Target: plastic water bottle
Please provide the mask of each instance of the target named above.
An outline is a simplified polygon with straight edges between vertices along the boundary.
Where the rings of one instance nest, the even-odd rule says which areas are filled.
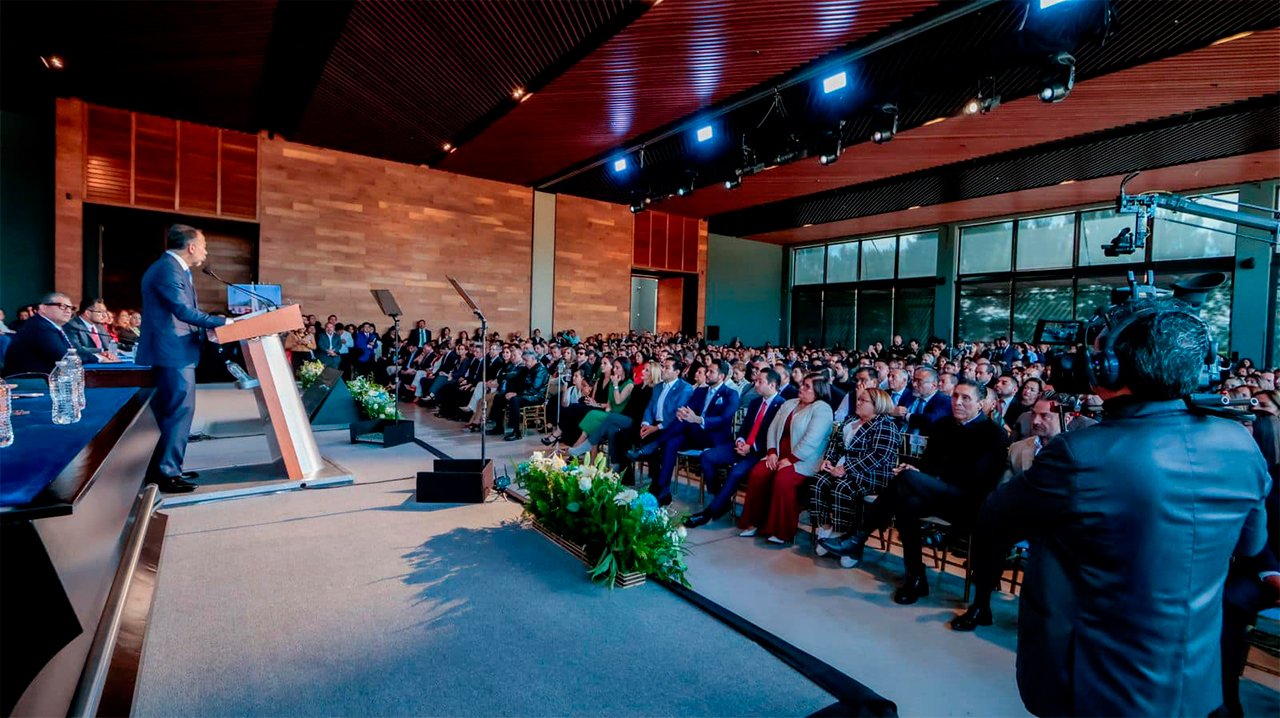
[[[85,386],[85,381],[83,364],[78,354],[73,348],[69,348],[67,353],[64,358],[72,372],[75,398],[79,410],[82,412],[86,405]]]
[[[11,418],[11,400],[10,391],[6,382],[0,379],[0,447],[6,447],[12,445],[14,441],[14,435]]]
[[[52,406],[52,422],[57,425],[64,425],[77,422],[80,418],[80,410],[75,395],[73,369],[63,360],[56,364],[53,371],[50,375],[50,394]]]

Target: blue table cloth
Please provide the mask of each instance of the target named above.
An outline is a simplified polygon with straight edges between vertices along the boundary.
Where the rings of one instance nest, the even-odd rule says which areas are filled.
[[[0,507],[21,506],[29,503],[60,474],[63,470],[140,389],[135,387],[86,389],[86,407],[79,422],[67,425],[52,424],[50,397],[46,394],[38,398],[13,399],[12,406],[14,410],[27,410],[29,414],[13,417],[15,440],[12,445],[0,449]]]

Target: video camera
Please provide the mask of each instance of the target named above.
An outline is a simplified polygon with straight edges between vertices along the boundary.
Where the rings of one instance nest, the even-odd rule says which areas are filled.
[[[1202,274],[1174,284],[1171,289],[1161,289],[1154,284],[1154,272],[1148,271],[1141,284],[1130,270],[1126,287],[1113,288],[1110,308],[1098,309],[1090,320],[1042,319],[1037,322],[1035,343],[1063,348],[1050,362],[1052,383],[1056,391],[1067,394],[1085,394],[1093,392],[1095,385],[1105,386],[1106,377],[1115,375],[1114,357],[1106,348],[1094,350],[1095,343],[1110,345],[1105,339],[1109,331],[1121,331],[1126,323],[1113,327],[1112,317],[1117,306],[1146,299],[1171,297],[1184,303],[1189,314],[1197,317],[1208,293],[1225,282],[1226,276],[1220,272]],[[1200,392],[1208,389],[1210,385],[1222,377],[1216,343],[1211,340],[1199,384]],[[1214,406],[1221,409],[1221,402],[1215,402]]]

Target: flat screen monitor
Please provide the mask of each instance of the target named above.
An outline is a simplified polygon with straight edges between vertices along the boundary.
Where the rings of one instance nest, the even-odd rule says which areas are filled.
[[[282,285],[252,284],[238,284],[227,287],[227,302],[229,312],[233,315],[240,315],[258,311],[267,307],[265,303],[247,292],[251,292],[267,298],[277,305],[282,304]]]

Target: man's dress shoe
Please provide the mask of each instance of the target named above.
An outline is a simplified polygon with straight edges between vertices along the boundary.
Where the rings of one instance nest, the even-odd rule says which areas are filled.
[[[993,624],[993,617],[990,607],[985,608],[976,606],[970,606],[964,613],[954,618],[950,623],[951,628],[956,631],[967,632],[974,631],[977,626],[989,626]]]

